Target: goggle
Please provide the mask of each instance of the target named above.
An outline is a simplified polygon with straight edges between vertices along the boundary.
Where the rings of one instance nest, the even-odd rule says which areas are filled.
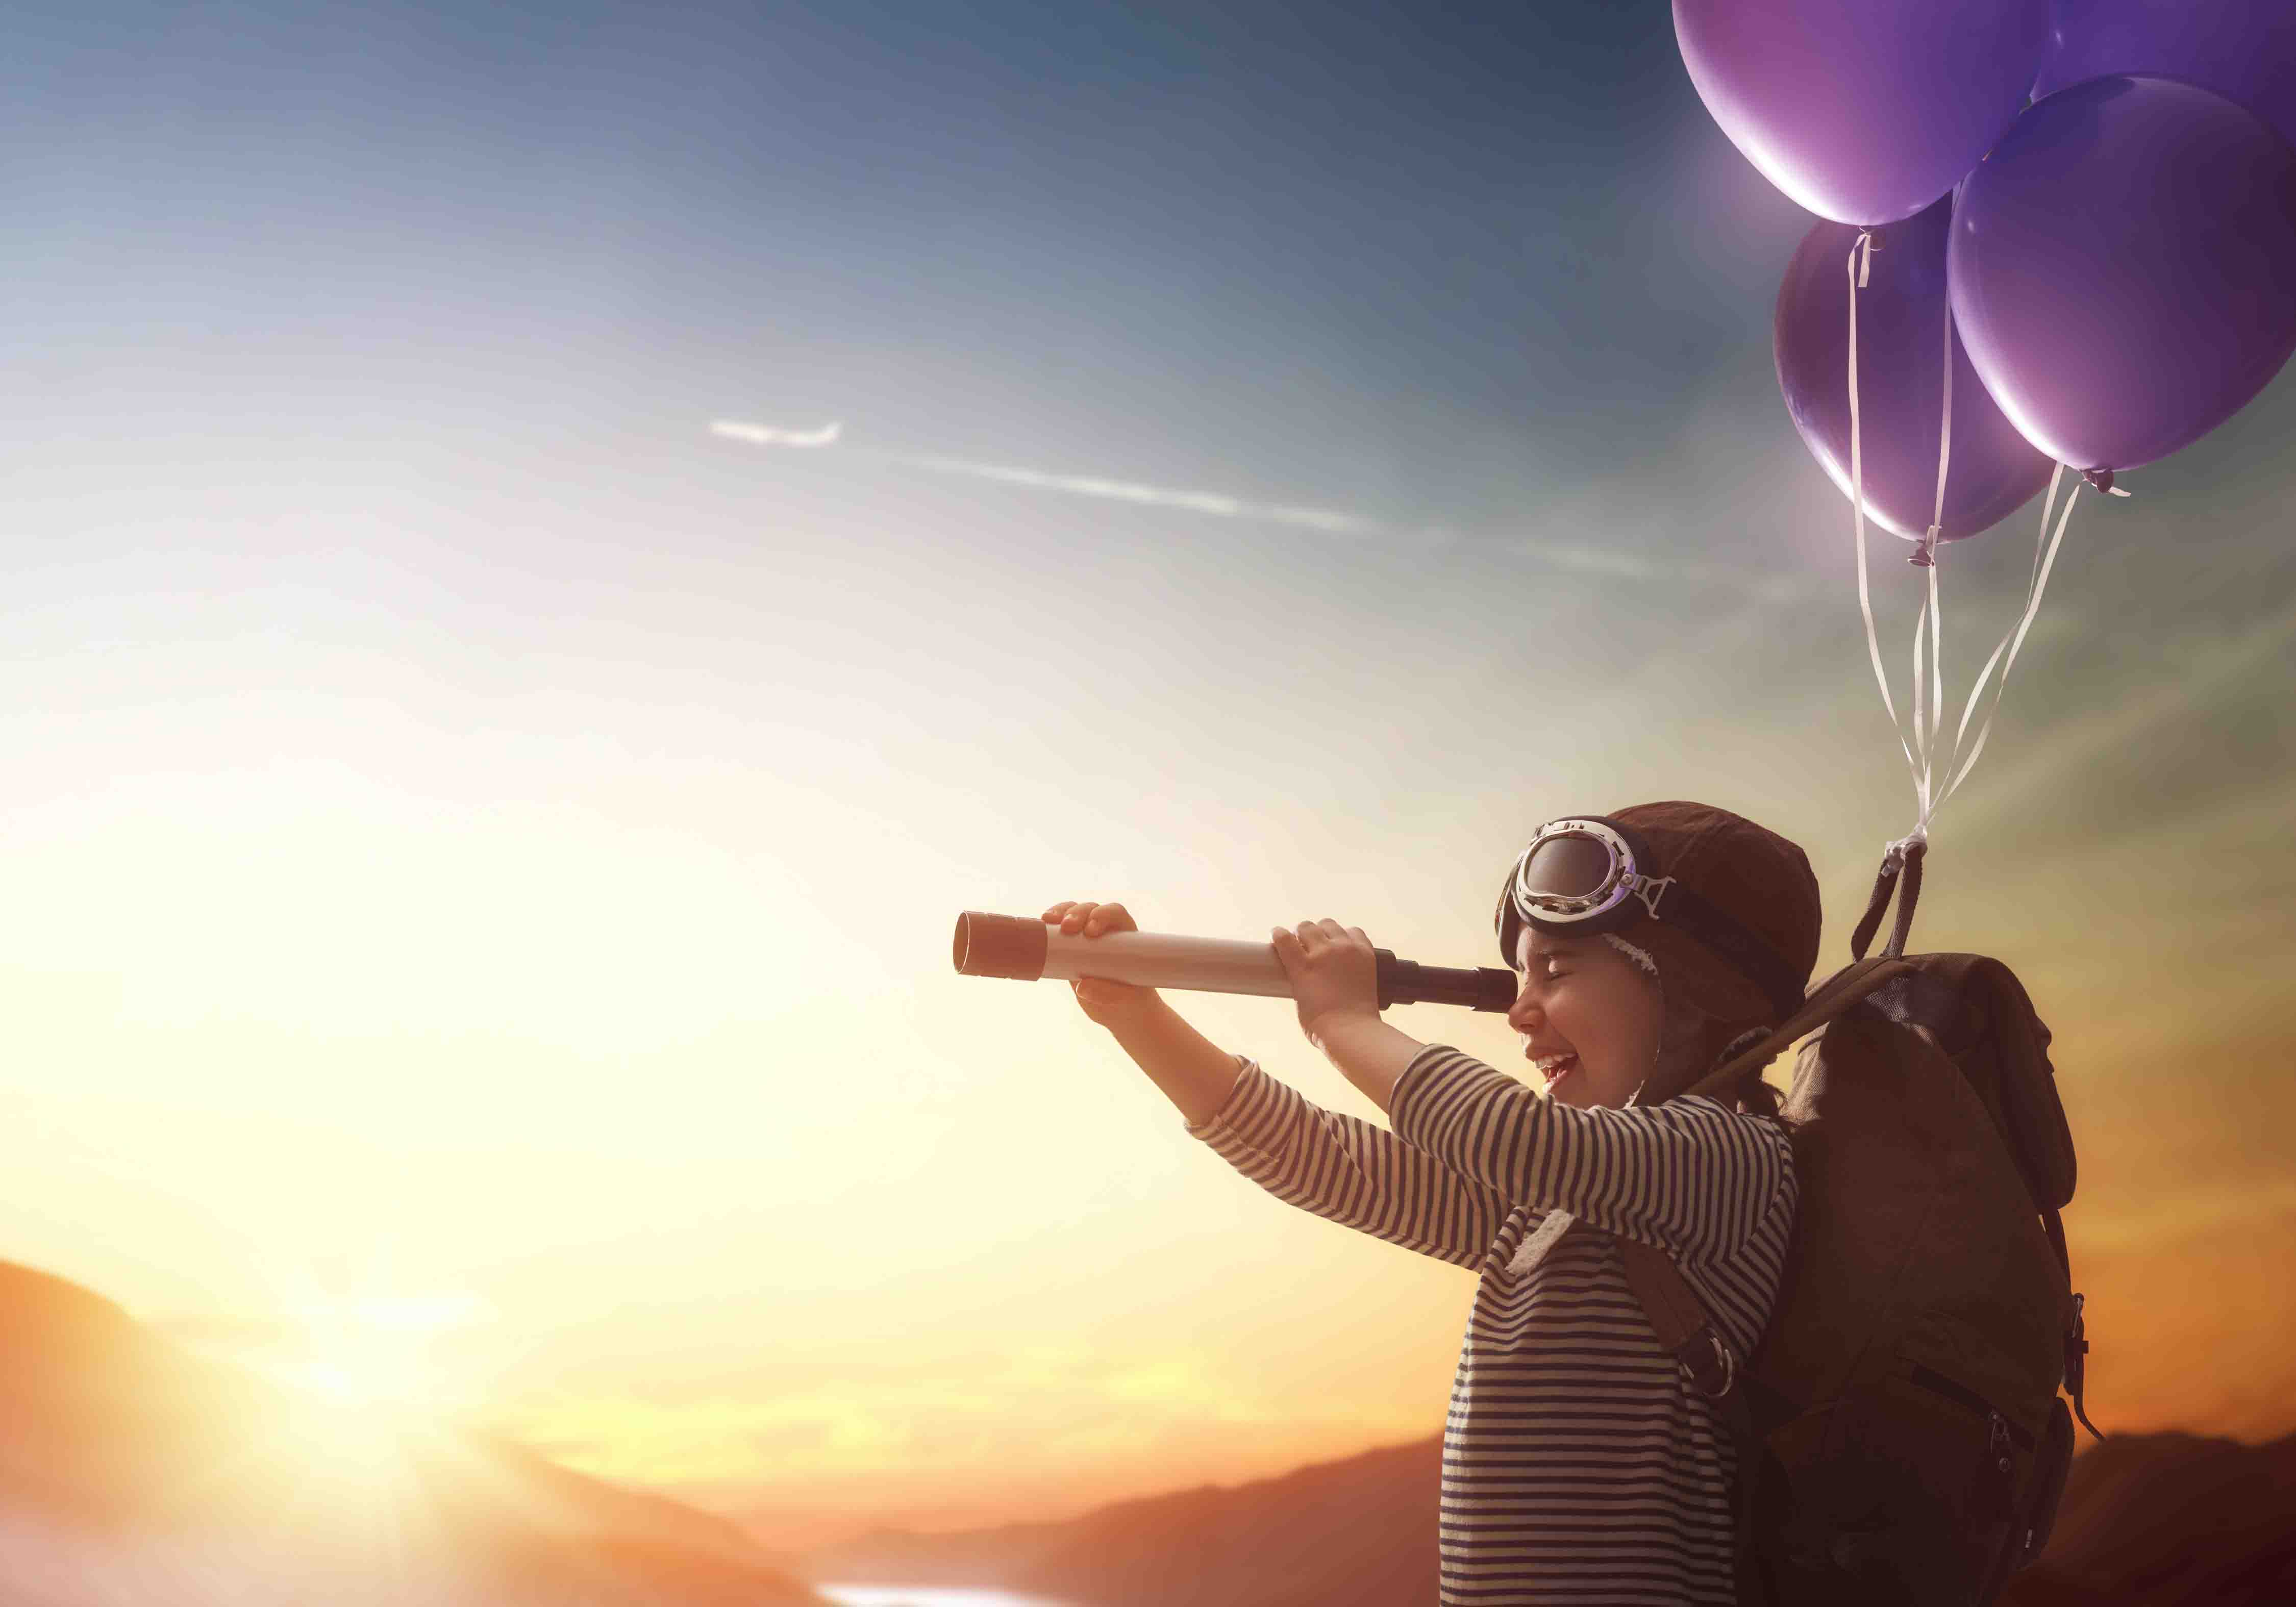
[[[1803,989],[1784,960],[1734,919],[1669,876],[1653,874],[1658,866],[1630,829],[1604,816],[1564,817],[1542,825],[1518,859],[1501,903],[1496,923],[1503,952],[1512,966],[1521,924],[1554,937],[1618,931],[1642,916],[1676,926],[1759,986],[1784,1018],[1803,1004]]]

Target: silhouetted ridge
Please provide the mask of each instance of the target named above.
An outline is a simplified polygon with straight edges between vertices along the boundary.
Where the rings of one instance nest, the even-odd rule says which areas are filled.
[[[0,1330],[0,1347],[12,1351],[56,1349],[78,1344],[114,1341],[139,1326],[118,1304],[55,1275],[20,1264],[0,1261],[0,1312],[6,1312],[9,1324]]]
[[[1050,1596],[1085,1607],[1399,1607],[1435,1599],[1435,1521],[1441,1442],[1431,1439],[1232,1488],[1210,1486],[1111,1505],[1062,1521],[933,1535],[879,1531],[802,1559],[808,1578],[904,1584],[991,1587]],[[2182,1433],[2111,1437],[2077,1456],[2051,1546],[2038,1565],[2013,1579],[2001,1607],[2290,1607],[2296,1603],[2296,1434],[2260,1447]]]
[[[2296,1434],[2256,1447],[2226,1439],[2173,1432],[2143,1436],[2111,1436],[2077,1458],[2048,1552],[2014,1584],[2007,1607],[2286,1607],[2296,1601]]]
[[[588,1478],[496,1438],[445,1424],[352,1442],[340,1418],[241,1368],[198,1357],[97,1295],[53,1275],[0,1261],[0,1593],[12,1607],[78,1607],[133,1602],[139,1607],[299,1607],[322,1600],[332,1607],[823,1607],[820,1599],[732,1524],[667,1499]]]
[[[1384,1607],[1433,1602],[1436,1592],[1436,1522],[1441,1441],[1431,1438],[1233,1487],[1211,1486],[1111,1504],[1071,1520],[934,1535],[880,1531],[806,1555],[799,1564],[808,1578],[900,1584],[995,1587],[1097,1607]]]

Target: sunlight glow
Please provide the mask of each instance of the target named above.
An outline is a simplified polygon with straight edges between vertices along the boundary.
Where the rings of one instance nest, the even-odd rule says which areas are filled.
[[[491,1317],[483,1304],[467,1294],[438,1294],[421,1296],[373,1296],[300,1303],[292,1308],[302,1339],[292,1353],[259,1362],[262,1372],[299,1393],[342,1411],[365,1415],[387,1414],[404,1420],[439,1414],[458,1404],[434,1365],[433,1345],[439,1337]]]

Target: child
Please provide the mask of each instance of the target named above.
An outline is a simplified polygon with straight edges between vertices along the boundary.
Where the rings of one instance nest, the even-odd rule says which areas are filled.
[[[1738,1359],[1752,1351],[1776,1294],[1798,1197],[1790,1147],[1766,1086],[1745,1109],[1680,1095],[1700,1078],[1799,1005],[1818,949],[1818,889],[1800,849],[1742,817],[1699,803],[1667,802],[1549,824],[1518,860],[1496,910],[1501,949],[1522,980],[1508,1017],[1548,1097],[1452,1048],[1420,1044],[1378,1017],[1373,948],[1361,931],[1323,920],[1272,934],[1308,1037],[1389,1115],[1391,1129],[1326,1111],[1196,1033],[1152,990],[1093,980],[1073,984],[1078,1001],[1181,1109],[1190,1132],[1278,1199],[1480,1274],[1447,1422],[1439,1543],[1446,1607],[1553,1607],[1561,1603],[1732,1603],[1734,1447],[1714,1407],[1660,1344],[1625,1278],[1614,1234],[1664,1248]],[[1135,927],[1121,905],[1057,904],[1043,918],[1089,937]]]

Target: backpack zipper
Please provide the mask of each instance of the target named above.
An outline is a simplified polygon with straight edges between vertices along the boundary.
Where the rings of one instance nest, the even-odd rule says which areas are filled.
[[[2005,1434],[2028,1453],[2035,1448],[2035,1439],[1976,1392],[1917,1363],[1910,1367],[1909,1379],[1915,1384],[1951,1398],[1989,1421],[1992,1439],[1997,1441]]]

